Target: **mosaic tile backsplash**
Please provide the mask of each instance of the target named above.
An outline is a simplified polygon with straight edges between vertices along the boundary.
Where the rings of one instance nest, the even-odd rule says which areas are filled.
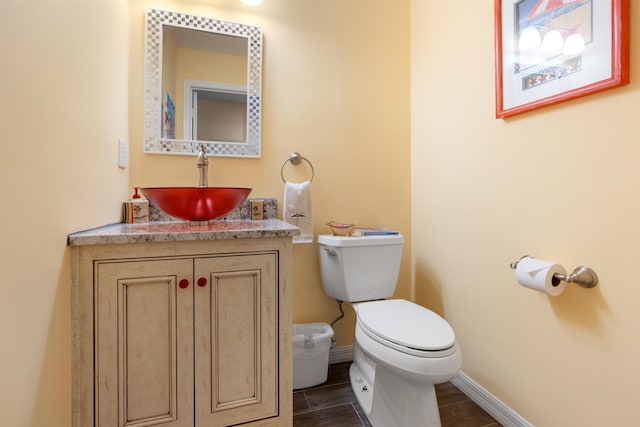
[[[251,207],[251,202],[254,201],[259,200],[264,202],[264,219],[277,219],[277,198],[255,198],[245,200],[240,206],[218,220],[246,220],[252,218]],[[165,213],[151,204],[149,206],[149,222],[183,221]]]

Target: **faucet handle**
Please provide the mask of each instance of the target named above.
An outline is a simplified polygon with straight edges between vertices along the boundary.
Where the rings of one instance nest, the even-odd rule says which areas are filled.
[[[208,157],[206,153],[206,149],[203,143],[199,145],[200,150],[199,150],[197,163],[198,167],[204,166],[208,165]]]

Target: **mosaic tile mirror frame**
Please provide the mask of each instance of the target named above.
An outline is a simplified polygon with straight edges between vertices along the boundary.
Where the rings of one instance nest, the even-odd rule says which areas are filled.
[[[145,25],[144,132],[144,153],[193,155],[198,153],[200,144],[204,144],[208,155],[227,157],[245,157],[256,158],[261,156],[261,85],[262,63],[262,31],[259,27],[181,13],[147,8],[145,18]],[[230,36],[246,38],[248,42],[247,75],[247,97],[246,138],[245,142],[202,141],[165,138],[163,134],[163,120],[165,120],[165,109],[162,91],[162,64],[163,26],[173,26]]]

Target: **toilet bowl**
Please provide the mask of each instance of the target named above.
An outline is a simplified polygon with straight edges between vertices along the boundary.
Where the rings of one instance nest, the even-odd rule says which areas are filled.
[[[350,379],[353,390],[359,403],[373,427],[437,427],[441,425],[434,385],[451,380],[461,368],[462,358],[453,330],[443,318],[424,307],[402,299],[380,299],[390,297],[396,285],[402,245],[402,236],[343,237],[319,235],[323,286],[327,294],[341,301],[350,301],[356,313],[355,341],[353,348],[353,362],[350,368]]]
[[[373,426],[397,427],[408,426],[441,426],[434,385],[451,380],[460,369],[462,362],[461,354],[450,326],[440,317],[425,308],[405,300],[385,300],[358,304],[355,308],[357,313],[353,362],[350,373],[352,387],[360,404]],[[374,325],[367,324],[370,319]],[[374,306],[375,310],[368,311]]]

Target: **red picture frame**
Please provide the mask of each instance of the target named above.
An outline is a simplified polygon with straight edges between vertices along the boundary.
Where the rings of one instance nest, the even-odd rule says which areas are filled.
[[[494,0],[495,24],[495,56],[496,118],[503,118],[621,86],[629,83],[629,10],[630,0],[564,0]]]

